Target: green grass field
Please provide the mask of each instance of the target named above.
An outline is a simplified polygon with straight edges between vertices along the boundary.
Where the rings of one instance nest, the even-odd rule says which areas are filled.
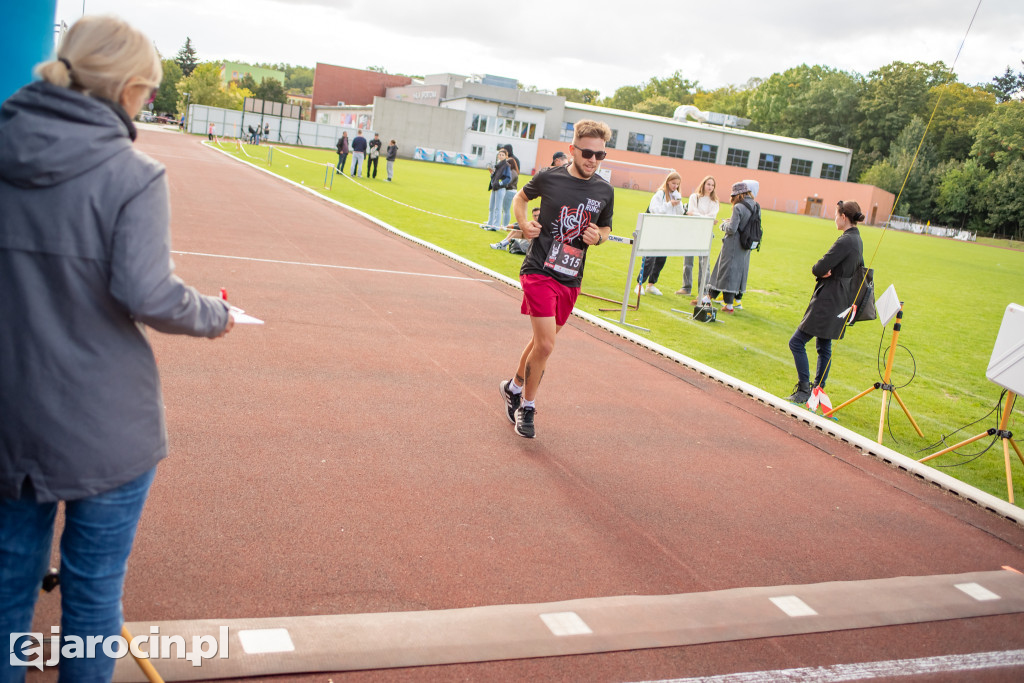
[[[916,459],[950,445],[997,425],[994,409],[1002,389],[986,380],[985,369],[1007,304],[1024,302],[1024,251],[861,227],[866,259],[875,270],[876,295],[893,283],[905,308],[892,377],[900,395],[926,436],[918,437],[895,400],[891,404],[883,444]],[[682,284],[682,258],[669,259],[658,283],[664,297],[645,296],[640,311],[627,314],[627,322],[651,329],[647,338],[781,397],[789,395],[797,379],[787,341],[801,319],[815,282],[809,270],[838,236],[833,221],[767,211],[763,215],[765,238],[761,252],[753,252],[744,309],[713,324],[698,323],[670,309],[688,310],[690,301],[672,294]],[[278,148],[270,165],[266,163],[268,147],[244,147],[250,157],[226,145],[233,154],[372,215],[404,231],[515,279],[523,257],[488,248],[501,234],[403,206],[399,202],[478,225],[486,220],[488,200],[485,170],[401,159],[396,162],[394,183],[386,183],[383,158],[376,181],[335,177],[332,190],[324,190],[325,163],[335,164],[337,156],[329,150]],[[844,339],[834,343],[828,390],[835,406],[879,381],[893,330],[869,321],[853,326]],[[1000,444],[975,458],[993,440],[988,437],[962,449],[969,455],[947,454],[927,464],[1005,500],[1007,496],[1004,462]],[[585,293],[622,300],[630,250],[628,245],[609,243],[589,251],[583,289]],[[838,412],[840,424],[873,440],[877,439],[882,393],[877,391]],[[650,199],[649,193],[616,188],[614,233],[629,236]],[[1024,499],[1024,466],[1011,452],[1017,504]],[[618,319],[618,312],[600,313],[597,308],[611,305],[582,295],[576,305],[581,310]],[[1009,430],[1024,433],[1023,400],[1012,416]],[[807,346],[813,376],[815,359],[812,342]],[[724,201],[720,218],[728,217],[731,207]],[[717,239],[711,255],[713,264],[721,244]],[[283,151],[317,163],[299,161]]]

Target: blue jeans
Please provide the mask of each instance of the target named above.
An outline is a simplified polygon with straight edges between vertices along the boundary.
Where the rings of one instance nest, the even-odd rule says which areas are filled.
[[[127,561],[131,551],[137,527],[155,472],[154,468],[138,478],[112,490],[86,498],[65,502],[65,525],[61,538],[60,588],[62,615],[60,635],[62,644],[70,635],[107,637],[120,634],[123,622],[121,598]],[[34,608],[49,561],[58,503],[37,503],[31,487],[27,487],[20,500],[0,499],[0,637],[5,648],[9,647],[10,633],[31,631]],[[103,655],[102,647],[96,647],[96,658],[71,658],[60,661],[60,680],[76,682],[110,681],[116,660]],[[0,683],[22,682],[27,668],[10,666],[9,657],[0,650]]]
[[[505,188],[505,194],[502,203],[502,220],[501,225],[506,226],[510,224],[512,216],[511,211],[512,203],[517,191],[509,188]]]
[[[501,223],[501,215],[504,199],[507,192],[505,188],[501,188],[491,191],[489,210],[489,216],[487,225],[498,227],[504,226],[508,223]]]
[[[789,341],[789,347],[794,358],[799,382],[804,383],[810,383],[809,368],[809,363],[805,347],[809,340],[815,337],[797,329]],[[830,367],[831,349],[832,339],[816,337],[817,365],[815,380],[811,387],[820,386],[824,389]]]

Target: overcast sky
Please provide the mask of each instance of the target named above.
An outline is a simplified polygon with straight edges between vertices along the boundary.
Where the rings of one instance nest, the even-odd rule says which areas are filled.
[[[85,12],[117,14],[151,37],[165,58],[173,57],[190,36],[201,60],[282,62],[312,67],[318,62],[358,68],[381,66],[390,73],[423,74],[450,72],[507,76],[542,89],[565,87],[598,89],[606,97],[622,85],[639,85],[652,76],[665,77],[676,71],[708,88],[741,83],[801,64],[820,64],[864,74],[895,60],[932,62],[940,60],[951,66],[978,5],[977,0],[778,0],[674,3],[663,0],[610,1],[518,0],[503,2],[455,0],[58,0],[57,19],[71,24]],[[1024,0],[983,0],[955,68],[962,83],[987,82],[1010,66],[1019,72],[1024,54]]]

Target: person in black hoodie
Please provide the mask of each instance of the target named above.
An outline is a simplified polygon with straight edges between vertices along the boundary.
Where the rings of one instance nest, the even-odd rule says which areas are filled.
[[[795,391],[786,399],[794,403],[806,403],[811,397],[814,387],[824,388],[830,367],[832,340],[841,338],[847,320],[841,314],[851,306],[859,283],[854,282],[856,272],[863,263],[863,242],[856,225],[865,218],[856,202],[839,201],[835,221],[836,228],[842,233],[825,255],[810,270],[816,278],[815,288],[802,320],[789,342],[789,347],[794,358],[798,379]],[[805,348],[810,338],[816,338],[817,370],[813,385],[810,380],[808,359]]]

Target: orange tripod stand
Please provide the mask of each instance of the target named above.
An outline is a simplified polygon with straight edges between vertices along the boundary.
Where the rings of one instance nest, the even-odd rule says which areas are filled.
[[[920,459],[918,462],[925,462],[978,440],[988,436],[998,435],[1001,439],[1004,457],[1008,496],[1008,502],[1013,505],[1014,501],[1011,468],[1011,461],[1008,448],[1012,446],[1020,460],[1024,465],[1024,455],[1012,437],[1012,433],[1007,430],[1010,416],[1017,395],[1012,391],[1008,391],[1004,410],[998,429],[990,428],[984,432],[950,447]]]
[[[896,320],[893,326],[893,333],[882,383],[876,381],[871,387],[829,411],[823,413],[823,417],[830,417],[844,407],[867,395],[878,388],[883,391],[877,442],[882,442],[887,407],[887,393],[891,392],[906,415],[919,436],[924,436],[922,432],[895,388],[891,383],[891,373],[902,320],[903,312],[902,305],[896,316]]]

